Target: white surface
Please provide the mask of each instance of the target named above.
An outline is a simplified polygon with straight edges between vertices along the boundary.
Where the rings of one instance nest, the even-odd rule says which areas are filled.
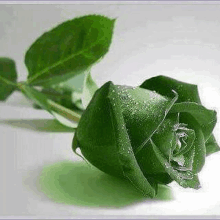
[[[220,5],[198,5],[188,4],[178,5],[120,4],[90,4],[79,5],[0,5],[0,49],[0,56],[9,56],[16,60],[20,80],[24,80],[27,74],[23,61],[23,55],[32,42],[45,31],[66,20],[81,15],[97,13],[112,17],[117,19],[113,42],[110,50],[103,60],[93,68],[92,73],[100,86],[109,79],[118,84],[138,85],[147,78],[161,74],[191,83],[198,84],[202,101],[205,106],[216,110],[220,116],[220,60],[219,38],[220,34]],[[143,200],[132,191],[133,195],[129,195],[129,186],[123,185],[120,189],[120,184],[115,179],[111,179],[98,171],[91,171],[95,176],[80,176],[78,172],[75,178],[67,176],[72,167],[76,169],[75,162],[82,160],[73,154],[71,148],[73,133],[44,133],[11,126],[0,123],[0,174],[2,178],[0,189],[0,216],[4,217],[9,216],[57,217],[74,218],[82,216],[121,216],[126,217],[151,215],[153,217],[164,215],[168,216],[175,215],[220,215],[220,178],[219,174],[220,162],[220,152],[207,157],[205,166],[199,176],[202,186],[200,190],[183,189],[176,184],[172,183],[173,200],[169,201],[149,200]],[[68,204],[60,203],[56,195],[61,188],[50,190],[51,199],[40,190],[38,181],[42,175],[42,170],[48,166],[52,166],[47,175],[61,180],[67,180],[68,184],[73,184],[72,199],[67,196],[66,200]],[[51,118],[48,113],[26,107],[15,107],[1,103],[0,110],[0,119]],[[16,104],[27,103],[14,94],[7,103]],[[86,205],[79,205],[81,199],[81,203],[86,203],[83,193],[83,186],[86,192],[91,194]],[[219,144],[220,140],[219,134],[220,126],[218,122],[214,132]],[[114,200],[121,200],[121,204],[131,204],[120,207],[114,207]],[[62,175],[60,170],[64,169],[66,173]],[[108,207],[102,207],[109,200]],[[89,183],[93,191],[88,188]],[[60,199],[65,201],[65,197]]]

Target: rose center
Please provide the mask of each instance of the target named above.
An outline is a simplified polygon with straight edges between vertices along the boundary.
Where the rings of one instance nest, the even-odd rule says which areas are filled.
[[[188,171],[192,169],[192,165],[193,157],[190,157],[186,156],[186,153],[190,151],[192,148],[194,143],[195,137],[195,133],[193,129],[187,128],[187,124],[182,123],[178,123],[174,126],[173,130],[174,134],[173,145],[171,154],[171,158],[170,158],[172,166],[177,170],[182,171]]]
[[[186,128],[187,124],[181,123],[179,123],[174,126],[174,132],[176,140],[175,144],[175,148],[173,152],[173,156],[177,156],[177,154],[179,154],[187,145],[187,141],[186,143],[188,135],[187,132],[188,128]]]

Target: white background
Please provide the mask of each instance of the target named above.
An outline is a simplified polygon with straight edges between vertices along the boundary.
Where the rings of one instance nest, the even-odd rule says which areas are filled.
[[[88,14],[102,14],[113,18],[117,18],[112,45],[109,52],[101,62],[92,68],[92,75],[100,86],[105,82],[110,80],[117,84],[138,85],[148,78],[161,74],[198,85],[201,98],[204,105],[208,108],[215,109],[220,114],[220,3],[189,3],[185,2],[171,3],[142,3],[92,2],[82,3],[77,2],[69,4],[65,3],[29,4],[0,4],[0,56],[12,57],[16,61],[19,80],[25,80],[27,71],[23,62],[25,52],[35,39],[46,31],[68,19]],[[85,165],[82,160],[73,154],[71,148],[73,133],[62,133],[40,132],[33,129],[33,124],[29,121],[12,123],[8,126],[3,121],[7,119],[43,119],[51,117],[48,113],[30,108],[26,100],[15,92],[6,102],[0,105],[0,173],[1,177],[0,186],[0,216],[5,217],[33,216],[38,218],[53,217],[75,218],[82,216],[110,216],[137,217],[149,215],[153,217],[164,215],[169,216],[198,215],[202,216],[213,215],[220,215],[220,178],[219,174],[220,164],[220,152],[207,157],[205,165],[199,176],[202,186],[201,190],[183,189],[173,182],[170,200],[164,201],[159,199],[155,200],[144,199],[126,183],[121,182]],[[220,127],[218,122],[214,131],[218,143],[220,143],[219,131]]]

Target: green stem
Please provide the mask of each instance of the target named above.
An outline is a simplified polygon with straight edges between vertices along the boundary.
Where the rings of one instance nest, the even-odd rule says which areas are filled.
[[[32,88],[26,85],[25,86],[26,82],[21,82],[17,84],[17,86],[27,97],[32,99],[37,103],[33,97],[34,97],[34,94],[37,95],[36,94],[36,93],[42,97],[43,97],[43,100],[45,100],[43,106],[44,109],[51,113],[52,111],[59,114],[60,115],[71,121],[79,122],[81,115],[55,102],[50,99],[49,99],[41,92],[33,88],[31,89],[35,92],[31,94],[31,90],[29,92],[29,96],[27,93],[27,88]]]
[[[49,105],[51,110],[56,112],[57,113],[70,120],[77,122],[80,120],[81,115],[71,110],[70,110],[67,108],[49,99],[47,100],[49,101],[47,101]]]
[[[45,91],[41,91],[42,94],[52,97],[57,98],[57,97],[60,98],[68,98],[68,95],[58,93],[58,92],[55,94],[51,92]]]

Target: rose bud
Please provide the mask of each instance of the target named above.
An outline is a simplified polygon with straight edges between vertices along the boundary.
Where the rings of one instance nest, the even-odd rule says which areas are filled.
[[[111,175],[124,178],[130,181],[142,194],[153,198],[156,194],[158,184],[166,184],[175,181],[184,188],[188,187],[198,189],[200,185],[197,174],[200,172],[205,162],[205,157],[210,154],[219,151],[219,148],[212,133],[214,127],[216,123],[216,111],[206,109],[201,103],[196,85],[181,82],[171,78],[163,76],[157,76],[147,80],[138,87],[132,87],[120,85],[115,85],[111,82],[107,82],[99,89],[96,92],[82,116],[79,122],[73,141],[73,150],[80,148],[82,154],[89,162],[102,171]]]

